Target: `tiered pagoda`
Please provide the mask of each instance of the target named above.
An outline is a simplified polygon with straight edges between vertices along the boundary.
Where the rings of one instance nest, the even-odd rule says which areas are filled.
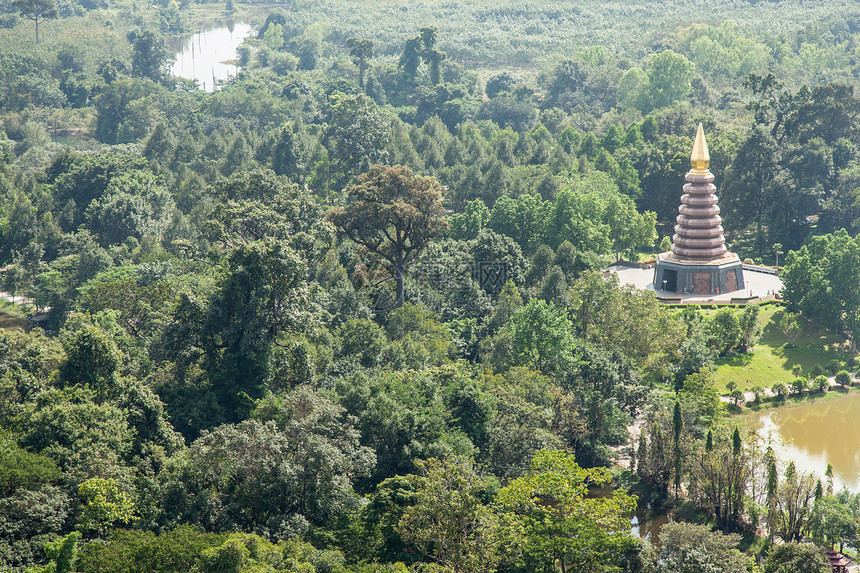
[[[744,289],[743,267],[739,257],[726,248],[717,196],[715,195],[714,176],[709,170],[709,154],[702,126],[699,124],[691,156],[691,169],[687,174],[677,218],[671,251],[658,254],[654,277],[654,290],[682,294],[715,295]]]

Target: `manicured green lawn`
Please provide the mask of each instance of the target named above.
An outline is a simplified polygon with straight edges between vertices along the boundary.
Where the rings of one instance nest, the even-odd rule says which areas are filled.
[[[795,378],[791,371],[793,366],[798,364],[802,367],[804,376],[809,377],[813,366],[817,364],[823,367],[827,376],[831,373],[826,368],[835,361],[843,368],[851,357],[844,339],[808,323],[802,321],[802,333],[793,348],[785,348],[786,338],[777,326],[784,311],[783,307],[776,305],[767,305],[762,307],[759,317],[763,328],[762,336],[753,353],[720,358],[717,363],[716,376],[719,390],[724,393],[728,392],[726,384],[733,379],[740,390],[749,390],[754,386],[769,387],[778,381],[789,382]]]

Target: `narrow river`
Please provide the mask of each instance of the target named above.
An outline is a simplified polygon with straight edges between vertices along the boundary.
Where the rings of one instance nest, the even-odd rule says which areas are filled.
[[[177,57],[170,71],[173,75],[197,81],[199,87],[209,93],[217,89],[218,83],[238,73],[236,50],[248,36],[252,35],[253,29],[249,24],[227,20],[220,20],[209,23],[196,33],[172,38],[168,40],[168,47]]]

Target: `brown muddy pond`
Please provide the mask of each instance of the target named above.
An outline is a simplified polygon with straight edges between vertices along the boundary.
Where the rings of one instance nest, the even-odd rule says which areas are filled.
[[[835,489],[844,487],[853,492],[860,492],[860,394],[853,393],[821,401],[766,410],[744,416],[747,427],[757,432],[764,444],[770,442],[783,466],[793,460],[799,471],[811,472],[823,480],[828,462],[833,466]]]

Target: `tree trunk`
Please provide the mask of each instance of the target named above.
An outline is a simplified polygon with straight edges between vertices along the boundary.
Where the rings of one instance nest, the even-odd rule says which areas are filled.
[[[404,304],[405,300],[404,282],[405,274],[405,269],[401,266],[395,266],[395,299],[396,297],[395,307],[400,308]]]

